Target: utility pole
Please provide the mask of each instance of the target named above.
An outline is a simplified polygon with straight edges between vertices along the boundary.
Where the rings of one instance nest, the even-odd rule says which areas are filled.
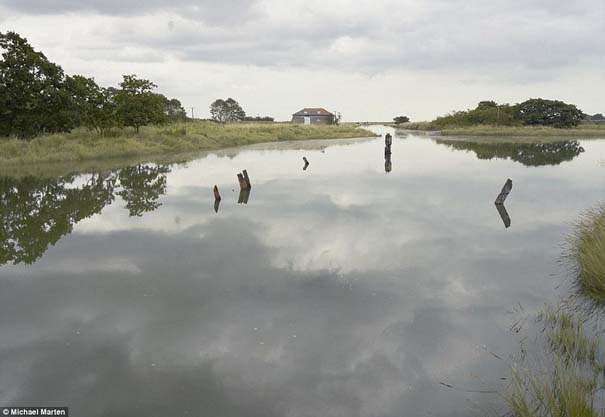
[[[191,107],[191,118],[194,119],[194,107]]]

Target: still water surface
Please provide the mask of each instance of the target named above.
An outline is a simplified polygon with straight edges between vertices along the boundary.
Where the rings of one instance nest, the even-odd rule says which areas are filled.
[[[572,222],[605,197],[605,140],[493,148],[396,134],[390,165],[385,163],[382,138],[261,145],[212,153],[183,165],[143,164],[118,171],[57,178],[7,177],[0,179],[2,222],[0,244],[0,406],[69,406],[73,416],[330,416],[497,416],[506,411],[501,396],[489,392],[505,389],[509,356],[517,352],[518,339],[511,327],[522,314],[532,314],[565,290],[567,278],[559,260]],[[505,205],[511,227],[492,203],[508,177],[515,185]],[[247,168],[253,185],[247,204],[240,204],[236,173]],[[224,199],[215,213],[212,186],[217,184]],[[303,155],[311,162],[303,172]]]

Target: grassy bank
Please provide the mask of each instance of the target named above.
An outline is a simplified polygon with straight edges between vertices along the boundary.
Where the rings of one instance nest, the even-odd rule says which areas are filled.
[[[470,127],[464,127],[448,129],[441,129],[441,134],[447,136],[467,136],[500,137],[549,137],[568,139],[582,138],[586,137],[593,138],[601,138],[605,139],[605,124],[582,124],[575,128],[564,129],[549,127],[519,126],[515,127],[478,125]]]
[[[77,130],[68,134],[58,134],[43,136],[28,141],[15,139],[0,138],[0,166],[23,164],[82,161],[159,155],[180,154],[267,142],[365,137],[375,136],[372,132],[348,125],[334,126],[305,126],[282,123],[246,123],[228,124],[224,126],[210,122],[197,121],[158,127],[143,127],[138,134],[129,129],[117,130],[106,136],[102,137],[93,132],[85,130]]]
[[[487,140],[498,139],[499,141],[518,142],[544,142],[586,138],[601,139],[605,139],[605,123],[584,123],[575,128],[562,129],[558,128],[539,126],[502,126],[480,125],[465,127],[446,128],[440,129],[431,122],[414,122],[395,126],[395,128],[414,131],[435,132],[442,136],[473,138],[484,138]]]

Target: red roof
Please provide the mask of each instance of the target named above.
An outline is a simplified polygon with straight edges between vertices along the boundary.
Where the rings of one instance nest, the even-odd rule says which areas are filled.
[[[328,111],[323,108],[304,108],[298,112],[293,114],[293,116],[314,116],[333,116],[335,115]]]

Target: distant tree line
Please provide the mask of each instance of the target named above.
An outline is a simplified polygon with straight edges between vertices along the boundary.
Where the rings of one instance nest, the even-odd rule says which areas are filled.
[[[66,74],[60,66],[49,61],[43,53],[34,50],[27,40],[14,32],[0,33],[0,49],[2,56],[0,63],[0,136],[11,136],[26,138],[47,133],[68,132],[79,126],[94,130],[103,135],[112,127],[132,127],[138,132],[141,126],[188,119],[186,113],[179,100],[168,98],[153,91],[158,87],[149,80],[141,79],[134,75],[124,75],[122,81],[117,88],[99,86],[94,79],[78,75],[71,76]]]
[[[475,109],[455,112],[435,119],[433,123],[437,128],[458,127],[463,127],[484,124],[490,125],[513,126],[531,125],[548,126],[559,128],[568,128],[576,126],[585,118],[585,114],[574,105],[555,100],[531,99],[515,105],[499,104],[494,101],[481,101]]]
[[[275,118],[266,116],[262,117],[258,116],[254,117],[247,116],[242,119],[242,121],[249,122],[274,122],[274,119]]]
[[[258,116],[254,117],[247,116],[241,105],[237,101],[232,98],[225,99],[216,99],[210,106],[211,120],[223,124],[231,122],[274,122],[274,118],[266,116],[262,117]]]

